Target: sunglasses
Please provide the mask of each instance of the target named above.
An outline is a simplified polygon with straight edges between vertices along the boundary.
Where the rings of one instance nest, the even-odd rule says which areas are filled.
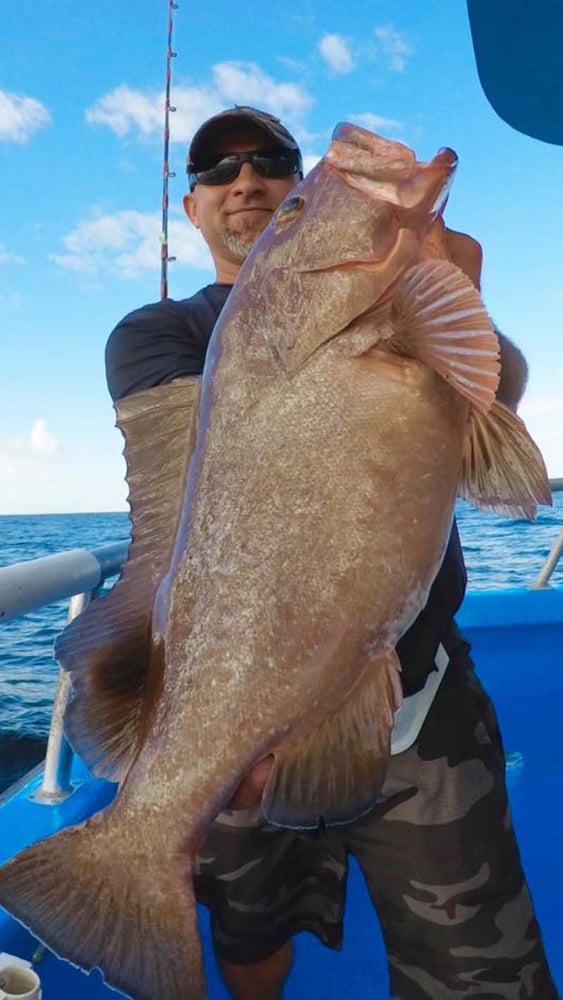
[[[191,191],[197,182],[204,185],[219,185],[227,183],[237,178],[244,163],[250,163],[255,171],[262,177],[272,179],[279,179],[290,176],[301,171],[301,160],[298,151],[270,152],[258,152],[235,153],[225,156],[209,168],[202,170],[188,170],[188,178]]]

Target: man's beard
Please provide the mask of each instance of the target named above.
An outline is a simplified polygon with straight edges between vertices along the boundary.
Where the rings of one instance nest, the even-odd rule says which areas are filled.
[[[220,237],[224,245],[236,260],[241,263],[244,261],[252,249],[256,241],[266,226],[268,220],[264,221],[260,220],[246,223],[242,231],[234,232],[227,228],[222,229],[220,233]]]

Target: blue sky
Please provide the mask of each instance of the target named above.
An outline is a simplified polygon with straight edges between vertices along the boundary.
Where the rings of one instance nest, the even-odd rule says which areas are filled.
[[[168,0],[22,0],[3,5],[0,41],[0,308],[2,339],[0,410],[0,514],[126,509],[122,444],[105,384],[103,352],[111,328],[129,310],[158,298],[163,98]],[[369,2],[217,3],[180,4],[175,21],[171,168],[170,252],[178,258],[170,267],[170,295],[181,299],[213,279],[206,248],[181,214],[186,146],[193,131],[206,116],[234,103],[254,103],[281,116],[298,137],[310,165],[324,152],[336,122],[351,119],[411,145],[422,160],[446,144],[458,151],[460,163],[447,211],[448,224],[476,236],[484,246],[483,294],[493,318],[526,354],[532,372],[521,412],[543,451],[551,475],[563,475],[563,249],[562,150],[513,132],[493,113],[481,90],[475,69],[465,3],[448,0],[373,0]]]

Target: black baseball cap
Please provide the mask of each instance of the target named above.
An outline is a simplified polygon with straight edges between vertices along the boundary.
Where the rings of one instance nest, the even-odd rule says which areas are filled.
[[[299,160],[299,172],[303,172],[302,160],[299,147],[295,139],[276,117],[264,111],[248,106],[235,106],[207,119],[194,134],[189,149],[187,167],[189,173],[203,168],[209,152],[209,148],[220,136],[222,131],[250,126],[263,132],[268,145],[296,153]]]

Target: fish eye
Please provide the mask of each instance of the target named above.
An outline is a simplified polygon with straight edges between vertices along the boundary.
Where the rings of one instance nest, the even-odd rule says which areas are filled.
[[[301,211],[305,204],[305,200],[299,196],[294,196],[285,200],[279,208],[277,214],[280,221],[285,221],[300,211]]]

